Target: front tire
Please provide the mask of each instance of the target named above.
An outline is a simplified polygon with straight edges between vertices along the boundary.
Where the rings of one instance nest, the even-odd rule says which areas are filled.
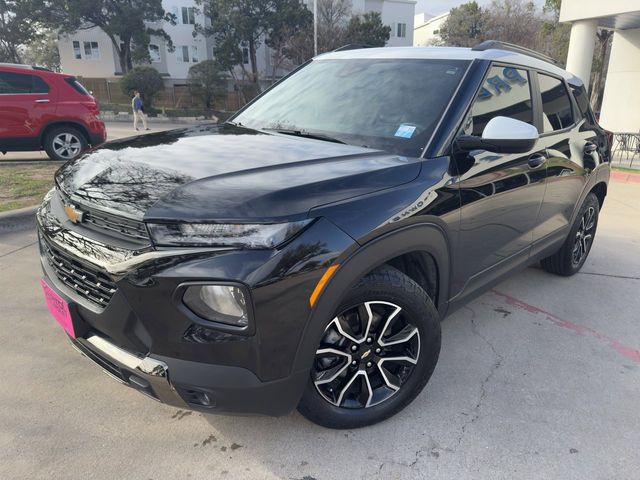
[[[598,199],[594,193],[589,193],[586,198],[579,212],[567,238],[561,248],[554,254],[542,260],[540,265],[548,272],[563,276],[571,276],[578,272],[584,264],[591,249],[596,232],[599,215],[599,203]]]
[[[57,127],[47,134],[44,141],[44,148],[50,159],[58,161],[67,161],[75,159],[88,148],[88,144],[84,135],[77,128],[62,126],[64,127]]]
[[[421,392],[434,371],[440,353],[441,335],[439,314],[426,292],[414,281],[396,269],[386,266],[377,269],[366,276],[347,293],[333,318],[329,320],[315,357],[310,378],[298,407],[299,412],[312,422],[329,428],[346,429],[362,427],[380,422],[402,410]]]

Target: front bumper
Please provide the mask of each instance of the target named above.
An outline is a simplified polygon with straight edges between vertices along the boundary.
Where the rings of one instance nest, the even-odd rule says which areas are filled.
[[[304,372],[273,382],[262,382],[249,372],[241,368],[224,366],[210,365],[169,358],[158,359],[150,355],[139,356],[120,348],[98,334],[90,333],[84,338],[70,339],[71,345],[78,351],[102,369],[107,375],[128,386],[160,402],[180,408],[187,408],[214,413],[253,414],[280,416],[288,413],[295,408],[301,391],[308,378],[308,372]]]
[[[64,211],[56,193],[51,193],[37,214],[41,248],[41,261],[46,281],[70,306],[70,310],[78,325],[74,345],[110,375],[157,400],[173,405],[223,413],[283,415],[294,409],[308,380],[308,368],[293,369],[310,315],[309,296],[327,264],[353,243],[352,239],[328,221],[320,220],[280,250],[158,249],[147,246],[132,248],[64,219]],[[251,331],[243,334],[226,331],[186,310],[178,293],[183,285],[191,282],[235,282],[246,286],[253,313]],[[107,278],[114,291],[104,306],[93,304],[82,293],[60,277],[60,272],[46,255],[46,245],[53,246],[70,259],[77,268],[76,275],[100,271],[101,278]],[[318,248],[320,234],[323,238],[322,248]]]

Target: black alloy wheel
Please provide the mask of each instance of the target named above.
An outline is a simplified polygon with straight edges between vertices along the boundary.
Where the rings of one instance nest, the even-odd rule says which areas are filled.
[[[568,235],[562,246],[557,252],[541,261],[541,266],[547,271],[559,275],[566,276],[570,276],[578,272],[584,264],[592,247],[597,228],[600,204],[598,199],[594,193],[589,193],[585,199]]]
[[[312,375],[315,386],[324,399],[336,406],[347,408],[367,408],[382,403],[397,392],[413,372],[420,353],[420,332],[403,314],[401,307],[392,303],[383,301],[368,301],[352,307],[336,316],[328,325],[316,355]]]
[[[336,310],[336,315],[327,320],[312,362],[309,380],[297,409],[310,421],[329,428],[358,428],[377,423],[401,411],[422,391],[434,370],[439,356],[441,339],[440,318],[437,309],[424,289],[410,278],[395,268],[385,265],[368,274],[346,293]]]

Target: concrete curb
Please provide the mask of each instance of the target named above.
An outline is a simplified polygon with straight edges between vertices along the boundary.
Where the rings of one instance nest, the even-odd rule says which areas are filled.
[[[37,205],[8,211],[0,213],[0,233],[5,233],[19,231],[29,227],[35,223],[35,215],[39,205]]]

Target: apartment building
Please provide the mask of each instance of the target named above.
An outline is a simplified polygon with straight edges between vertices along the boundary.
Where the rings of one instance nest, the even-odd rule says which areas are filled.
[[[177,19],[176,26],[166,23],[162,26],[172,39],[175,49],[170,53],[164,40],[160,38],[153,38],[149,46],[151,65],[166,77],[167,84],[181,85],[185,83],[190,67],[201,61],[213,58],[213,40],[200,34],[193,36],[195,24],[206,25],[206,18],[195,9],[193,0],[164,0],[163,5],[166,10],[174,14]],[[100,28],[92,28],[61,37],[58,44],[63,72],[90,78],[113,78],[122,75],[120,64],[116,50],[108,36]],[[391,36],[388,46],[411,46],[413,41],[415,0],[352,0],[354,14],[375,11],[381,13],[383,23],[391,26]],[[263,43],[257,51],[258,69],[263,78],[272,75],[272,57],[270,51]],[[249,68],[249,53],[247,47],[242,47],[245,62]],[[306,0],[308,7],[313,8],[313,0]]]
[[[440,31],[449,16],[449,12],[444,13],[436,16],[434,16],[424,13],[416,14],[414,19],[413,42],[413,46],[430,46],[439,44],[441,41]]]

